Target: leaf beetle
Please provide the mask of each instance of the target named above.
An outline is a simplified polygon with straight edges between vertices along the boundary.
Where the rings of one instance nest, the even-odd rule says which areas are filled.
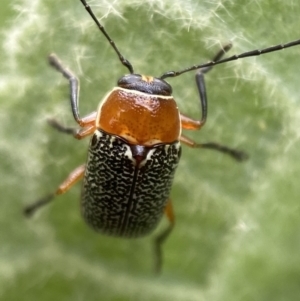
[[[85,8],[114,50],[122,64],[128,69],[129,73],[118,80],[117,86],[104,97],[97,110],[84,117],[80,117],[78,104],[79,90],[79,82],[75,75],[64,66],[55,54],[49,55],[49,63],[69,81],[70,89],[70,99],[73,116],[80,128],[76,129],[65,127],[55,120],[49,120],[50,125],[61,132],[73,135],[76,139],[80,139],[91,136],[86,163],[76,168],[62,183],[54,192],[27,206],[23,212],[30,217],[37,209],[50,202],[57,196],[66,192],[79,180],[83,179],[81,198],[81,209],[84,220],[95,230],[108,235],[128,238],[132,238],[144,236],[152,232],[157,226],[164,214],[168,218],[169,226],[154,240],[155,259],[155,271],[160,272],[162,264],[162,245],[173,229],[175,220],[171,199],[169,197],[175,171],[179,163],[181,152],[181,142],[189,147],[213,149],[229,155],[237,161],[243,161],[248,157],[244,152],[215,143],[197,143],[181,133],[182,129],[191,130],[200,130],[205,123],[207,116],[207,101],[204,75],[215,65],[247,57],[254,56],[295,46],[300,44],[300,40],[259,50],[254,50],[225,58],[221,58],[231,48],[231,44],[225,45],[208,63],[192,66],[179,71],[169,71],[158,77],[136,74],[130,62],[124,58],[115,44],[98,20],[85,0],[80,0]],[[169,77],[174,77],[196,69],[196,83],[199,94],[202,115],[200,120],[194,120],[180,113],[172,94],[172,87],[164,80]]]

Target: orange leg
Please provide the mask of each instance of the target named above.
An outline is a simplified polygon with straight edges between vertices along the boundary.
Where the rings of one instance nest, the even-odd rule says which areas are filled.
[[[97,116],[97,112],[95,112],[97,111],[93,112],[82,118],[81,118],[80,122],[80,126],[82,127],[86,127],[91,125],[94,124]]]
[[[50,194],[43,198],[38,200],[24,208],[24,214],[29,217],[30,216],[38,209],[52,201],[55,197],[56,196],[62,194],[66,192],[75,184],[84,177],[85,165],[82,165],[78,167],[73,171],[72,171],[62,184],[60,184],[60,185],[55,192]]]
[[[82,129],[78,131],[77,132],[74,136],[75,138],[80,140],[81,139],[94,133],[96,129],[96,127],[94,124],[90,126]]]
[[[155,271],[158,275],[161,271],[163,259],[162,252],[162,245],[166,240],[172,231],[174,227],[175,223],[175,217],[171,200],[169,199],[164,212],[170,224],[161,234],[157,236],[154,242],[155,267]]]
[[[66,192],[75,184],[80,180],[83,178],[85,170],[85,164],[78,167],[69,174],[68,176],[64,181],[58,188],[55,193],[55,195],[59,195],[64,193]]]
[[[182,128],[184,129],[191,130],[197,130],[201,129],[205,122],[199,121],[200,120],[195,120],[189,117],[182,114],[180,114]]]

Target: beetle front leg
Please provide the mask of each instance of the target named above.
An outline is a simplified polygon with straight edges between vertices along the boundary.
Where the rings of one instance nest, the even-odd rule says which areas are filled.
[[[78,103],[79,95],[79,82],[76,76],[62,64],[58,57],[54,54],[50,54],[48,58],[50,65],[53,67],[62,74],[65,78],[69,80],[70,90],[70,99],[72,111],[75,120],[81,127],[85,127],[87,122],[88,121],[84,118],[80,118]]]
[[[85,164],[78,167],[70,173],[63,183],[59,186],[55,192],[48,195],[43,198],[40,199],[29,205],[24,208],[24,214],[29,217],[32,216],[35,211],[45,205],[49,203],[57,196],[66,192],[76,183],[83,178],[85,169]]]
[[[182,120],[182,124],[183,128],[188,129],[199,129],[205,124],[207,117],[207,99],[206,88],[205,84],[204,75],[212,69],[212,66],[208,67],[207,67],[199,69],[196,74],[195,77],[197,87],[200,98],[201,109],[202,115],[200,120],[194,120],[183,115],[181,116],[185,117],[187,117]],[[213,61],[215,62],[221,59],[225,53],[231,49],[232,45],[233,44],[227,44],[216,54],[212,60]]]
[[[95,120],[92,120],[92,122],[87,122],[85,126],[85,127],[79,129],[77,128],[71,127],[67,127],[58,122],[56,119],[48,119],[48,124],[60,132],[67,134],[68,134],[75,136],[73,137],[80,140],[87,136],[88,136],[95,132],[96,128],[95,124]]]
[[[172,231],[174,227],[175,223],[175,217],[171,200],[169,199],[164,212],[170,224],[161,234],[157,236],[154,242],[154,246],[155,266],[155,271],[158,275],[161,271],[163,260],[162,249],[162,245],[168,237]]]

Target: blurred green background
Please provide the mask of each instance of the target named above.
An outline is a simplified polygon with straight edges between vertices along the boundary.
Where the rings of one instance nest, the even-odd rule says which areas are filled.
[[[77,74],[81,81],[80,108],[82,116],[95,110],[100,100],[115,84],[118,78],[127,72],[78,0],[53,1],[47,0],[3,0],[0,12],[1,39],[0,94],[0,192],[0,299],[5,301],[36,300],[157,300],[244,300],[300,300],[300,227],[299,196],[300,154],[299,149],[300,105],[299,66],[300,46],[255,58],[240,60],[215,67],[207,77],[209,112],[207,124],[202,131],[187,134],[199,142],[215,141],[245,150],[251,156],[247,162],[240,164],[221,154],[206,150],[195,150],[184,147],[181,163],[177,171],[171,196],[178,224],[164,247],[165,258],[163,272],[159,277],[153,276],[152,236],[136,240],[125,240],[107,237],[95,233],[84,224],[79,211],[80,184],[29,220],[22,216],[22,207],[54,190],[70,171],[85,161],[88,141],[77,141],[71,137],[61,135],[46,125],[46,119],[53,116],[66,125],[74,125],[68,99],[68,82],[47,65],[46,56],[53,51]],[[209,60],[223,44],[232,41],[234,45],[231,54],[300,39],[300,5],[294,0],[234,1],[160,0],[138,1],[132,0],[108,1],[92,0],[90,4],[117,44],[124,56],[129,59],[138,73],[160,76],[165,71],[176,70]],[[167,81],[172,84],[175,98],[181,111],[195,118],[199,116],[199,102],[194,80],[194,72]]]

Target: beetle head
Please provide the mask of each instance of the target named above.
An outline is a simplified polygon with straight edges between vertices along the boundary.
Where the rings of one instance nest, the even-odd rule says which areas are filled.
[[[118,80],[118,86],[125,89],[134,90],[142,92],[149,94],[156,95],[170,96],[172,93],[172,88],[167,82],[162,79],[157,78],[149,76],[142,75],[136,74],[129,74],[122,77]]]

